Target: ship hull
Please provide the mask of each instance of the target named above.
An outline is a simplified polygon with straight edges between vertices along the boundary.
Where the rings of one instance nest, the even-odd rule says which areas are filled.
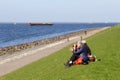
[[[51,26],[54,24],[50,23],[29,23],[30,26],[48,26],[46,25]]]

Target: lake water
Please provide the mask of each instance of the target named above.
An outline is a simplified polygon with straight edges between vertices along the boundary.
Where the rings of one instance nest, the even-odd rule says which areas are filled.
[[[80,31],[93,28],[97,28],[109,26],[113,26],[117,24],[118,23],[96,23],[92,24],[88,23],[55,23],[51,26],[29,26],[29,25],[24,23],[20,23],[15,25],[11,23],[0,23],[0,47],[4,47],[9,46],[21,44],[29,42],[31,42],[44,39],[48,38],[52,38],[53,37],[62,35],[66,34]]]

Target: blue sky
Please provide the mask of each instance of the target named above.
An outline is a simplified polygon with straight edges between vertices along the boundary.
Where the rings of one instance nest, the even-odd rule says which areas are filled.
[[[0,22],[120,22],[120,0],[0,0]]]

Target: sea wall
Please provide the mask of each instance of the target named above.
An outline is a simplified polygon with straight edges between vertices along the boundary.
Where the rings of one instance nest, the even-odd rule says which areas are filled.
[[[42,40],[31,42],[27,43],[14,46],[12,46],[0,48],[0,57],[2,55],[9,54],[13,54],[15,52],[27,49],[32,48],[37,46],[44,45],[58,41],[65,39],[67,39],[68,41],[69,37],[71,37],[76,36],[84,34],[86,35],[86,31],[90,31],[91,30],[88,30],[84,31],[76,32],[64,35],[55,37]]]

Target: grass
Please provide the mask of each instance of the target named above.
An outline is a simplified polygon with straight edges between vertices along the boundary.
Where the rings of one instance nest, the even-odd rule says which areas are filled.
[[[0,77],[0,80],[119,80],[120,78],[120,41],[120,35],[119,33],[120,29],[120,25],[113,27],[112,28],[101,32],[87,39],[88,44],[90,47],[92,51],[92,54],[94,54],[98,57],[101,58],[101,61],[96,62],[92,62],[88,65],[79,65],[73,66],[69,68],[65,68],[63,64],[63,63],[67,61],[71,55],[71,51],[70,53],[69,50],[70,46],[67,47],[51,55],[33,63],[26,66],[11,73]]]

